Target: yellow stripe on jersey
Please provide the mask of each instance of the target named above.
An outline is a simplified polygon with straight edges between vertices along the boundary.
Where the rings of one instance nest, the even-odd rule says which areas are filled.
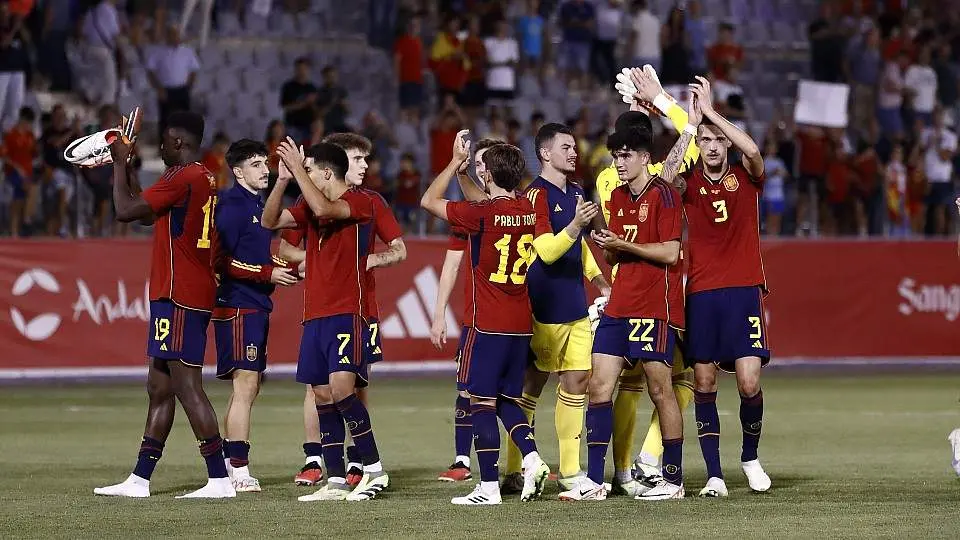
[[[262,265],[253,265],[241,262],[236,260],[232,260],[230,265],[239,269],[248,271],[253,272],[258,272],[262,271]]]

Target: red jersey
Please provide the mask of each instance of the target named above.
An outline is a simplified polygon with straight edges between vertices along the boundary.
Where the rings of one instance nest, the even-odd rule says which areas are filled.
[[[402,230],[388,204],[380,194],[371,190],[360,188],[358,191],[369,196],[373,204],[373,231],[376,237],[385,244],[389,244],[402,236]],[[367,270],[365,274],[365,297],[364,316],[379,320],[379,309],[376,294],[375,270]],[[373,253],[373,248],[369,251]]]
[[[508,334],[531,334],[532,314],[526,284],[526,271],[531,254],[535,230],[536,214],[529,200],[525,198],[497,197],[483,202],[447,202],[446,209],[449,223],[466,231],[469,235],[467,254],[471,267],[467,288],[465,326],[473,327],[482,332]]]
[[[731,287],[766,286],[761,257],[758,212],[765,174],[754,179],[740,163],[731,166],[721,180],[715,182],[705,178],[702,164],[683,175],[687,182],[687,188],[683,196],[688,222],[689,274],[687,286],[687,294],[708,290]]]
[[[609,302],[604,311],[609,316],[621,318],[653,318],[666,321],[680,329],[684,325],[683,302],[676,303],[679,296],[674,291],[682,286],[682,270],[680,264],[666,265],[623,252],[618,252],[619,263]],[[683,210],[679,192],[659,178],[654,178],[639,195],[632,194],[628,185],[621,185],[614,190],[608,205],[610,212],[609,230],[629,242],[637,244],[650,244],[681,240],[683,224]]]
[[[213,221],[217,197],[217,189],[215,177],[200,163],[195,162],[187,165],[168,168],[156,183],[142,193],[142,197],[150,206],[156,216],[153,238],[153,250],[150,280],[150,301],[168,299],[182,307],[211,312],[214,306],[217,286],[215,281],[216,231]]]
[[[366,299],[365,282],[366,260],[372,245],[372,237],[374,209],[371,198],[358,190],[349,189],[339,198],[350,206],[350,217],[343,220],[319,219],[314,216],[306,202],[302,200],[289,209],[298,225],[306,228],[306,270],[304,296],[304,321],[341,314],[363,315]]]

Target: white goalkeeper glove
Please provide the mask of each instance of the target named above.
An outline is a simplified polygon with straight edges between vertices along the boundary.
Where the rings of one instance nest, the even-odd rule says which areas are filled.
[[[615,89],[622,97],[623,102],[629,105],[633,103],[634,98],[633,96],[637,93],[637,89],[630,77],[630,68],[624,68],[621,72],[617,74],[616,78]]]
[[[588,316],[591,326],[591,330],[594,334],[598,326],[600,319],[608,302],[608,298],[604,296],[600,296],[594,300],[594,301],[588,308]]]

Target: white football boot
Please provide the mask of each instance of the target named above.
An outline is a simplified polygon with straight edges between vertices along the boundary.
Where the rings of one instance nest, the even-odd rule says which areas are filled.
[[[176,499],[209,498],[231,498],[236,497],[236,491],[231,480],[227,477],[222,478],[208,478],[208,483],[203,487],[195,491],[182,495],[176,497]]]
[[[558,497],[560,501],[601,501],[606,499],[608,494],[605,486],[598,484],[587,477],[583,475],[570,490],[561,492]]]
[[[149,480],[143,479],[131,473],[124,482],[117,484],[103,487],[93,488],[94,495],[139,498],[150,497]]]
[[[959,477],[960,475],[960,428],[953,430],[948,437],[948,441],[950,441],[952,449],[952,454],[951,465]],[[958,199],[958,205],[960,205],[960,199]]]
[[[389,477],[386,473],[382,473],[377,476],[372,476],[368,473],[364,473],[359,483],[345,499],[349,501],[362,501],[374,499],[384,490],[389,486]]]
[[[481,483],[478,483],[470,494],[462,497],[456,497],[451,499],[451,503],[455,505],[498,505],[502,503],[502,499],[500,493],[499,486],[494,486],[489,489],[485,489]]]
[[[350,488],[345,484],[333,484],[329,482],[311,494],[298,497],[298,501],[303,502],[326,501],[344,501],[351,492]]]
[[[708,480],[704,488],[699,493],[699,497],[724,497],[728,496],[728,491],[723,479],[715,477],[708,478]]]
[[[661,480],[655,487],[644,493],[635,497],[635,500],[660,501],[663,500],[684,499],[685,494],[683,486],[670,483],[665,480]]]
[[[771,478],[766,474],[758,459],[746,462],[741,462],[742,469],[747,478],[749,486],[754,492],[766,492],[771,486]]]
[[[532,452],[523,458],[523,477],[524,481],[523,488],[521,492],[521,501],[526,502],[538,499],[542,494],[547,479],[550,473],[550,470],[546,463],[542,460],[536,452]]]

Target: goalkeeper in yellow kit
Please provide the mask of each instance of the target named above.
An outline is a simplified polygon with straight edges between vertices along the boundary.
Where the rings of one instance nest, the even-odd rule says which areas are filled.
[[[618,392],[614,402],[613,452],[615,471],[612,493],[633,496],[655,484],[660,475],[660,458],[663,451],[658,414],[653,412],[648,431],[636,463],[636,480],[631,473],[631,458],[636,419],[636,412],[644,385],[642,365],[622,372]],[[652,67],[646,66],[642,69],[625,70],[618,78],[617,89],[629,104],[631,111],[623,114],[617,119],[616,129],[640,128],[653,131],[649,115],[639,111],[645,110],[651,114],[661,114],[669,118],[679,133],[687,123],[687,112],[663,90]],[[674,361],[673,386],[681,411],[693,401],[693,372],[679,357]],[[607,205],[613,192],[621,183],[615,167],[611,164],[598,175],[596,184],[602,212],[607,223],[610,217]],[[680,171],[684,172],[699,159],[699,150],[694,139],[687,148]],[[664,164],[656,163],[649,166],[649,174],[659,174]],[[679,346],[675,354],[682,357]]]

